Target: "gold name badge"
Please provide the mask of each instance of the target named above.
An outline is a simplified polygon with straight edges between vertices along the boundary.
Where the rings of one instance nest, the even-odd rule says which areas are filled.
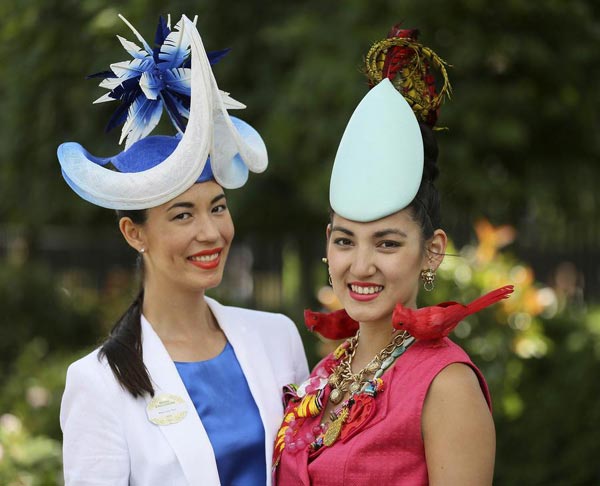
[[[183,398],[172,394],[162,394],[153,398],[147,406],[147,416],[151,423],[162,426],[174,424],[178,423],[184,419],[188,412],[188,407]]]

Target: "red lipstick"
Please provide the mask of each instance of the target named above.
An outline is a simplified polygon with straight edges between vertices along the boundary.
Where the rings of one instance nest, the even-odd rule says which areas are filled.
[[[188,261],[195,266],[202,269],[209,270],[213,269],[219,266],[220,262],[220,255],[223,249],[221,246],[220,248],[216,248],[202,251],[188,257]],[[209,257],[205,258],[200,259],[202,257]]]

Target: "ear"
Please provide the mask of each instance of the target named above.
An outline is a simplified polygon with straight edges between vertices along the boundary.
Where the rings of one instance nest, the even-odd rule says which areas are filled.
[[[427,267],[433,270],[437,270],[444,258],[445,253],[448,240],[446,233],[441,229],[436,229],[431,239],[426,242],[426,246],[425,259]]]
[[[325,255],[328,259],[329,254],[328,254],[331,235],[332,226],[331,223],[329,223],[326,228],[326,232],[325,251]]]
[[[139,252],[146,247],[144,240],[141,226],[135,223],[128,217],[122,217],[119,221],[119,228],[123,236],[129,245],[138,252]]]

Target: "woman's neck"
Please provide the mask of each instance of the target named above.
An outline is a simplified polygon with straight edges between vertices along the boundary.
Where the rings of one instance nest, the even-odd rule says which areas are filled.
[[[150,282],[145,282],[144,291],[143,313],[161,339],[178,339],[198,333],[210,333],[218,330],[218,326],[204,298],[204,292],[187,292],[180,289],[173,291],[167,291],[163,288],[158,288]]]
[[[188,362],[203,361],[213,358],[222,352],[227,340],[204,298],[204,292],[187,292],[179,288],[166,291],[164,287],[159,289],[147,283],[144,292],[143,314],[148,320],[165,347],[173,361]]]

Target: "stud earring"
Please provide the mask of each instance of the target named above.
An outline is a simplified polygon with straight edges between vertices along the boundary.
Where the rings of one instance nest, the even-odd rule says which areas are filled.
[[[328,264],[328,258],[326,257],[324,257],[321,259],[322,263],[327,264]]]
[[[145,248],[141,248],[139,251],[140,254],[144,254],[145,252]]]
[[[423,269],[420,274],[420,277],[423,282],[423,286],[426,291],[432,291],[435,286],[435,279],[436,275],[434,270],[430,268],[426,269]]]

